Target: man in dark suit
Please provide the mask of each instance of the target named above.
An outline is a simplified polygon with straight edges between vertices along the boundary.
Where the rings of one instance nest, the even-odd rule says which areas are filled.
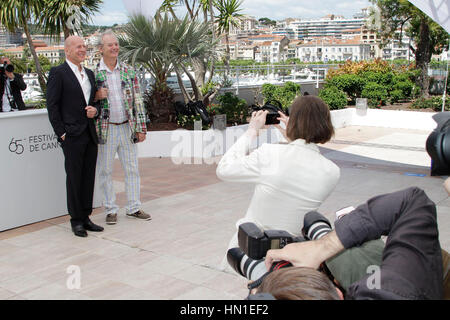
[[[94,224],[89,218],[92,208],[98,140],[93,118],[99,113],[97,108],[93,106],[96,89],[94,73],[81,65],[86,56],[86,46],[83,39],[77,36],[69,36],[65,42],[66,62],[50,70],[47,86],[47,108],[50,121],[61,145],[65,158],[67,205],[71,220],[72,230],[76,236],[87,237],[87,231],[103,231],[103,227]]]
[[[13,67],[8,57],[0,57],[0,65],[3,65],[0,69],[0,111],[5,112],[17,110],[25,110],[25,105],[22,98],[21,91],[26,90],[27,86],[24,81],[22,75],[13,72],[8,70]]]

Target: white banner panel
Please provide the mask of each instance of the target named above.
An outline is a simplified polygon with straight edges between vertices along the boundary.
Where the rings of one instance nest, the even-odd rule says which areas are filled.
[[[0,113],[0,175],[1,179],[0,190],[0,231],[60,216],[67,214],[66,197],[66,176],[64,166],[64,155],[57,142],[57,138],[48,120],[47,109],[4,113]],[[94,197],[94,206],[98,206],[100,201]]]
[[[445,29],[450,34],[450,0],[409,0],[412,4],[418,8],[426,14]]]

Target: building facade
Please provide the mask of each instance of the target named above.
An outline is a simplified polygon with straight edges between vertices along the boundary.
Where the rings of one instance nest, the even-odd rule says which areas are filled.
[[[0,47],[4,48],[11,47],[21,46],[23,43],[22,35],[22,31],[20,30],[15,31],[17,32],[11,32],[7,30],[4,26],[0,24]]]
[[[341,61],[349,60],[356,61],[366,60],[370,58],[370,45],[362,43],[356,36],[355,38],[343,40],[342,39],[328,38],[317,39],[298,45],[296,58],[300,59],[303,62],[318,62]]]

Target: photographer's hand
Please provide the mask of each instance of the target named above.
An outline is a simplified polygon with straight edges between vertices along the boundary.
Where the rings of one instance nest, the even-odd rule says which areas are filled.
[[[287,124],[288,126],[289,117],[288,117],[283,113],[280,111],[277,112],[280,114],[280,117],[276,119],[284,123],[285,127],[286,128],[282,128],[279,124],[274,125],[282,134],[287,141],[290,142],[290,139],[287,137],[286,132]]]
[[[268,251],[265,260],[266,269],[269,270],[274,262],[283,260],[288,261],[295,267],[308,267],[318,269],[321,263],[327,260],[345,249],[334,230],[318,240],[293,243],[287,245],[282,249],[273,249]]]
[[[253,112],[251,118],[248,129],[248,132],[250,135],[255,137],[259,135],[259,131],[265,127],[266,118],[268,113],[267,109],[264,111],[260,110],[260,111]]]
[[[15,76],[13,72],[11,72],[5,71],[6,76],[11,80],[14,80]]]
[[[444,183],[444,187],[450,197],[450,177],[446,179]]]

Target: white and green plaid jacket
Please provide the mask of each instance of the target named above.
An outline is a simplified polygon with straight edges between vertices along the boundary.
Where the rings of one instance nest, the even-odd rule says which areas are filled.
[[[146,122],[145,110],[139,83],[134,69],[121,62],[119,65],[123,102],[128,120],[131,129],[130,138],[133,142],[137,132],[144,133],[147,131]],[[109,108],[108,99],[104,99],[99,101],[101,111],[97,118],[96,123],[97,134],[99,139],[99,144],[105,144],[107,141],[109,122]],[[108,89],[107,79],[105,70],[99,70],[100,66],[100,62],[95,69],[96,81],[98,88],[104,87]]]

